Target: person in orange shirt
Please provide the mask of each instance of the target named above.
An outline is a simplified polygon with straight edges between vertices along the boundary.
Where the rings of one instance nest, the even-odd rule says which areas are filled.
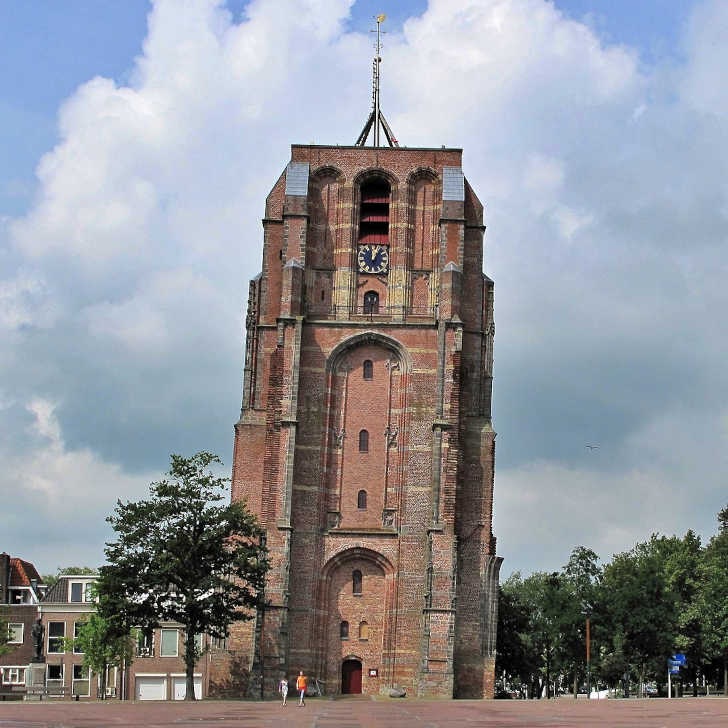
[[[302,670],[300,670],[296,682],[296,688],[299,693],[299,701],[298,706],[305,706],[305,694],[307,686],[307,679]]]

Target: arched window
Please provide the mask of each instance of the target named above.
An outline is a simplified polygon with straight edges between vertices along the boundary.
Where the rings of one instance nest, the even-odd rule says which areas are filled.
[[[359,434],[359,452],[368,452],[369,434],[367,430],[361,430]]]
[[[348,621],[342,621],[340,624],[340,639],[344,640],[348,639],[349,635],[349,625]]]
[[[363,363],[363,379],[368,380],[373,379],[373,362],[370,360],[365,360]]]
[[[357,569],[353,571],[352,576],[352,593],[355,595],[362,595],[362,576],[361,571]]]
[[[369,636],[369,627],[367,622],[362,621],[359,626],[359,640],[368,640]]]
[[[375,291],[367,291],[364,295],[363,304],[364,302],[364,313],[373,314],[379,313],[379,294]]]
[[[367,506],[367,494],[365,490],[359,490],[357,497],[357,505],[358,509],[366,510]]]

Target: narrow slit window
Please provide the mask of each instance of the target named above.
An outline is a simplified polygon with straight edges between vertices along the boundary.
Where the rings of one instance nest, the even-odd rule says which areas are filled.
[[[361,571],[357,569],[353,571],[352,576],[352,593],[355,595],[362,595],[362,576]]]
[[[365,490],[359,490],[357,497],[357,505],[358,509],[362,510],[366,510],[367,506],[367,494]]]
[[[340,624],[340,639],[344,640],[348,639],[349,635],[349,625],[348,621],[342,621]]]
[[[368,452],[369,438],[369,434],[367,430],[361,430],[359,434],[359,452]]]
[[[370,360],[365,360],[363,363],[363,379],[368,380],[373,380],[373,362]]]

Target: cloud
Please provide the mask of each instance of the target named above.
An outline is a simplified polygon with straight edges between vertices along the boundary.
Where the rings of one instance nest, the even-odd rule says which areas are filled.
[[[726,308],[724,245],[728,220],[726,122],[716,38],[727,17],[723,3],[698,5],[683,36],[684,62],[649,66],[634,49],[606,41],[544,0],[432,0],[426,10],[387,35],[383,65],[383,108],[402,145],[463,146],[466,174],[486,208],[486,271],[496,280],[495,427],[499,431],[495,510],[504,568],[557,568],[577,543],[612,552],[657,529],[711,528],[714,513],[724,504],[724,486],[712,452],[725,450],[726,348],[722,313]],[[0,476],[3,489],[15,488],[70,551],[81,538],[44,506],[40,495],[70,481],[77,514],[92,520],[110,503],[89,485],[103,479],[105,493],[130,493],[166,467],[169,453],[211,449],[227,459],[241,396],[242,319],[248,281],[260,268],[264,198],[286,164],[290,142],[352,143],[368,114],[370,37],[345,30],[349,0],[254,0],[237,23],[221,2],[157,0],[150,14],[147,38],[125,86],[99,76],[81,85],[59,110],[59,143],[38,162],[39,194],[25,216],[3,222],[0,294],[0,377],[13,385],[12,402],[2,412],[13,433],[14,474]],[[601,443],[595,458],[582,446],[588,441]],[[47,474],[36,469],[47,443]]]
[[[136,499],[146,494],[149,480],[125,474],[120,466],[105,462],[88,449],[70,450],[64,441],[52,402],[38,398],[24,404],[5,398],[0,405],[0,420],[4,432],[14,432],[15,437],[4,441],[0,448],[3,465],[3,476],[0,480],[0,499],[3,503],[3,539],[5,549],[10,548],[14,554],[39,561],[38,566],[51,572],[57,567],[71,564],[96,566],[103,562],[103,543],[112,536],[104,518],[112,512],[117,499]]]

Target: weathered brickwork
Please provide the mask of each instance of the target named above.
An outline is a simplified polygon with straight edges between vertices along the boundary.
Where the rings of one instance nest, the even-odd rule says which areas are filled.
[[[290,164],[269,195],[263,221],[263,272],[250,283],[242,412],[235,429],[232,498],[245,499],[265,528],[271,563],[262,607],[251,621],[234,625],[227,649],[212,655],[209,686],[220,693],[273,694],[279,678],[302,670],[322,683],[328,695],[359,688],[370,695],[400,685],[411,695],[450,697],[492,697],[499,559],[492,530],[494,438],[490,415],[493,329],[493,284],[483,273],[483,207],[461,173],[461,150],[308,146],[293,145]],[[387,272],[360,273],[357,243],[366,230],[383,230],[390,260]],[[363,206],[362,188],[375,181],[388,197]]]

